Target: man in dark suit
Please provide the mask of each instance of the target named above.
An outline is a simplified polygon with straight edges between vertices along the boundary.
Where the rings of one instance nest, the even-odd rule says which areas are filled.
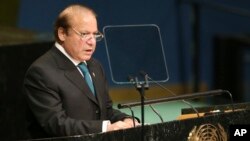
[[[60,136],[79,135],[124,129],[133,127],[134,123],[133,119],[129,116],[119,111],[112,108],[112,102],[108,93],[108,86],[102,66],[97,60],[91,58],[96,48],[96,42],[103,38],[102,34],[98,31],[96,15],[94,11],[88,7],[76,4],[66,7],[59,15],[55,23],[55,28],[54,32],[56,40],[55,44],[49,51],[39,58],[31,65],[26,74],[24,81],[24,93],[26,97],[30,111],[29,119],[30,123],[29,128],[32,138],[36,138]],[[91,81],[95,87],[93,93],[84,78],[86,77],[78,65],[82,63],[86,64],[89,72]],[[135,122],[137,126],[140,123]]]

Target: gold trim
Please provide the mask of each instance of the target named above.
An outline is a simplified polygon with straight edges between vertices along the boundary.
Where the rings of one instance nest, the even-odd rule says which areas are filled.
[[[227,141],[227,134],[222,126],[218,123],[217,126],[212,124],[205,124],[198,126],[200,127],[194,126],[194,127],[189,134],[188,139],[188,141]]]

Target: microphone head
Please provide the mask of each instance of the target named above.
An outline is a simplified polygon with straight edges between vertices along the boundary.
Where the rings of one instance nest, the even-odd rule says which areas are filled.
[[[118,109],[121,109],[122,108],[121,104],[119,104],[117,105]]]
[[[128,75],[128,81],[130,82],[134,82],[135,80],[133,79],[135,78],[130,75]]]
[[[143,76],[149,75],[144,71],[142,69],[139,73]]]

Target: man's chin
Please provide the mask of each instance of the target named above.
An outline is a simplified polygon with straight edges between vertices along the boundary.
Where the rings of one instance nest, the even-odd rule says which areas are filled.
[[[91,56],[87,57],[85,57],[81,60],[86,61],[87,61],[91,59]]]

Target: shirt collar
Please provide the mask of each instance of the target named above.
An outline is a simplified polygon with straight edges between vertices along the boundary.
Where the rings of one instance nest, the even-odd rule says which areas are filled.
[[[58,42],[55,42],[55,47],[61,51],[76,67],[80,62],[80,61],[73,59],[65,50]],[[86,63],[85,60],[84,63]]]

